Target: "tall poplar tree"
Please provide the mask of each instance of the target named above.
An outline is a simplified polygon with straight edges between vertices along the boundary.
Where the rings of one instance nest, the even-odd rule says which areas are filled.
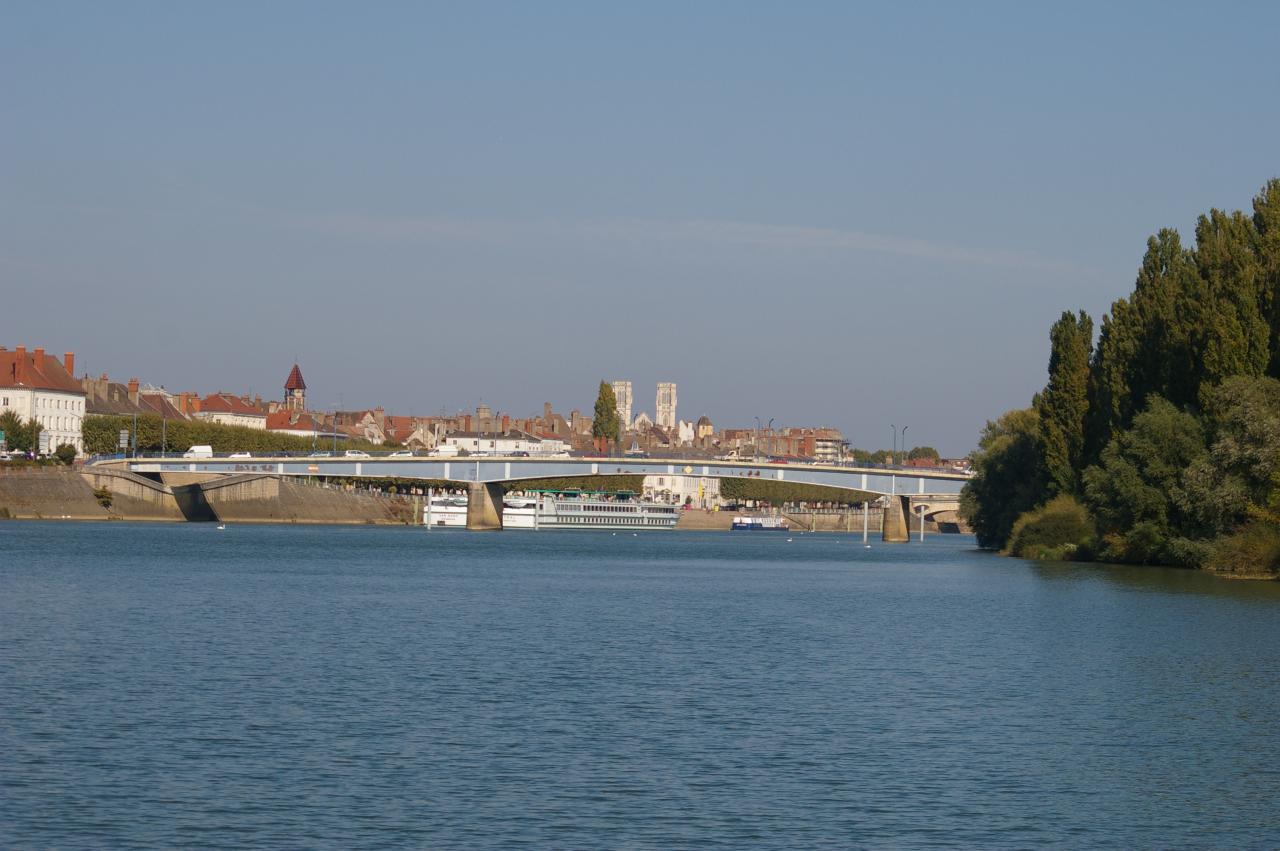
[[[1089,408],[1089,385],[1093,324],[1087,313],[1081,310],[1077,316],[1065,311],[1051,329],[1051,351],[1048,369],[1049,379],[1044,392],[1038,396],[1037,403],[1048,488],[1051,494],[1062,493],[1073,494],[1079,491],[1079,472],[1083,466],[1086,421]]]
[[[1191,338],[1196,326],[1195,298],[1202,287],[1192,252],[1183,248],[1178,232],[1167,228],[1150,238],[1131,297],[1114,302],[1110,316],[1104,318],[1091,372],[1090,417],[1085,456],[1089,462],[1095,461],[1114,434],[1128,427],[1151,394],[1158,394],[1180,408],[1198,403],[1199,379]]]
[[[620,434],[620,425],[617,410],[616,398],[611,385],[607,382],[602,380],[599,386],[598,396],[595,403],[592,430],[593,436],[598,438],[603,437],[615,442],[619,440]]]
[[[1262,301],[1264,314],[1268,319],[1270,327],[1270,358],[1267,374],[1275,378],[1280,378],[1280,178],[1274,178],[1267,183],[1253,202],[1253,222],[1257,237],[1257,251],[1262,279]]]
[[[1199,218],[1196,229],[1197,243],[1195,254],[1199,280],[1191,308],[1185,311],[1189,320],[1192,360],[1189,366],[1197,382],[1195,404],[1203,407],[1212,388],[1229,376],[1262,376],[1271,360],[1271,327],[1264,312],[1268,306],[1267,285],[1257,251],[1258,233],[1251,218],[1238,211],[1230,214],[1215,209]]]

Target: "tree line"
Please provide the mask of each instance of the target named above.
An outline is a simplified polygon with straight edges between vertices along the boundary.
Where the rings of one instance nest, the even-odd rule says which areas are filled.
[[[308,453],[314,450],[329,451],[333,446],[331,438],[311,438],[201,420],[170,420],[163,422],[158,415],[143,415],[136,419],[136,444],[139,452],[182,451],[193,445],[209,445],[217,453],[245,451],[262,454],[275,452]],[[82,437],[86,453],[91,455],[119,453],[119,435],[122,430],[130,431],[130,450],[133,446],[134,417],[119,415],[90,415],[83,418]],[[365,440],[339,440],[337,448],[384,449]]]
[[[1085,312],[1064,312],[1051,328],[1047,383],[1026,408],[1010,411],[986,426],[972,458],[975,474],[962,496],[962,508],[982,546],[1033,557],[1087,559],[1200,567],[1240,575],[1280,575],[1280,305],[1280,179],[1272,179],[1253,200],[1252,213],[1212,210],[1197,219],[1194,246],[1184,247],[1177,231],[1166,229],[1149,238],[1131,295],[1115,301],[1100,323],[1095,346],[1094,323]]]

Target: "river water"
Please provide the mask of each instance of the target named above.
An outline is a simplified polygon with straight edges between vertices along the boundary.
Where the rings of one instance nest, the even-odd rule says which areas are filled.
[[[1276,847],[1280,842],[1280,585],[1233,582],[1176,570],[1037,565],[976,552],[969,537],[863,548],[855,536],[760,533],[454,532],[420,529],[8,522],[0,525],[0,840],[5,848],[203,847],[420,848],[1091,847]]]

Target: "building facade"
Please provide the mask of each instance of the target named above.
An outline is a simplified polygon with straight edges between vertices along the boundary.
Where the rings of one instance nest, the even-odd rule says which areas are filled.
[[[79,453],[83,452],[82,428],[86,395],[79,382],[74,379],[74,353],[66,352],[62,362],[46,354],[42,347],[29,352],[21,345],[11,351],[0,346],[0,413],[13,412],[25,422],[33,420],[42,427],[49,452],[64,444],[70,444]]]
[[[623,430],[631,428],[633,403],[632,384],[629,380],[611,382],[615,397],[617,414]]]
[[[441,445],[455,447],[470,454],[508,456],[523,452],[531,456],[559,455],[568,451],[568,447],[563,440],[556,438],[542,438],[522,432],[514,431],[506,433],[486,432],[455,432],[445,435],[441,441]]]
[[[267,428],[267,413],[248,401],[229,393],[214,393],[201,400],[195,418],[207,420],[221,424],[263,430]]]
[[[720,479],[715,477],[706,477],[687,475],[649,475],[644,477],[643,494],[646,499],[661,501],[681,505],[689,505],[694,508],[708,509],[721,504]]]
[[[672,430],[676,428],[677,424],[676,412],[677,406],[677,385],[673,382],[659,382],[657,387],[655,424],[665,429]]]

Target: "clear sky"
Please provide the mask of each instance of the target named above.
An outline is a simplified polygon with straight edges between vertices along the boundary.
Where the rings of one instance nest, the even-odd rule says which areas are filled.
[[[860,447],[889,446],[892,424],[949,455],[970,450],[985,419],[1026,402],[1044,382],[1048,327],[1064,308],[1100,313],[1130,290],[1147,235],[1166,225],[1189,234],[1196,215],[1210,207],[1242,208],[1280,167],[1280,4],[438,3],[5,3],[0,9],[0,344],[77,351],[79,369],[203,392],[221,389],[277,395],[296,356],[315,407],[383,405],[395,413],[423,414],[487,404],[514,415],[592,407],[598,379],[631,378],[640,410],[653,411],[655,381],[678,381],[681,417],[709,415],[717,425],[836,425]]]

